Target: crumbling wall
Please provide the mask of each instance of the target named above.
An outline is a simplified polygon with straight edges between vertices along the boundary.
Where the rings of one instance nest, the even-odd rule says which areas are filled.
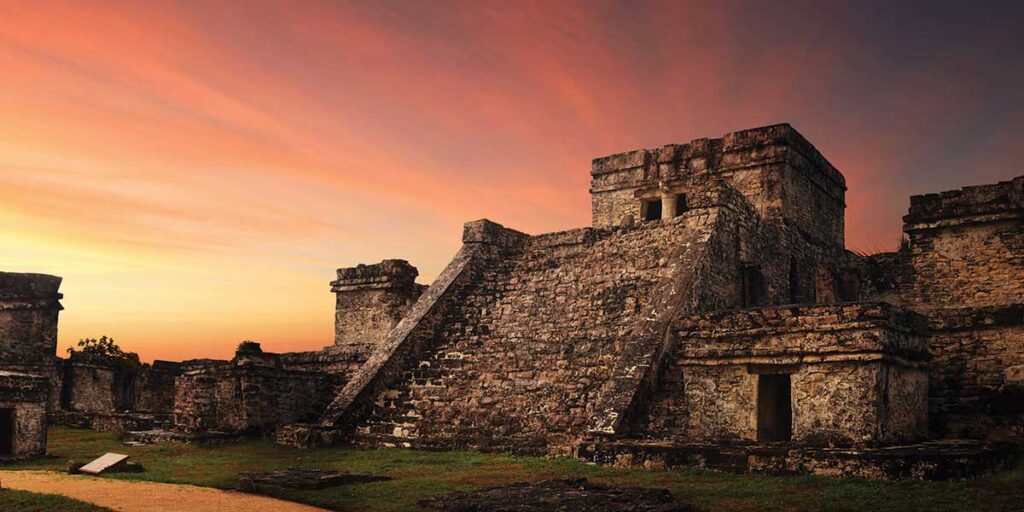
[[[174,424],[176,429],[187,432],[236,432],[261,434],[272,433],[277,427],[289,423],[315,420],[328,404],[338,384],[330,375],[312,372],[287,370],[282,367],[279,354],[261,353],[239,353],[230,361],[194,360],[183,363],[180,376],[176,378],[174,405]]]
[[[1024,176],[1010,181],[912,197],[909,213],[904,219],[908,242],[910,271],[900,291],[904,301],[930,316],[932,332],[931,412],[933,434],[940,436],[984,438],[1024,442],[1024,361]]]
[[[48,374],[53,370],[57,339],[58,314],[63,309],[59,302],[62,295],[58,292],[62,279],[56,276],[0,272],[0,368],[15,371]]]
[[[5,445],[10,442],[8,453],[0,453],[0,460],[20,459],[43,455],[46,449],[47,412],[51,396],[60,393],[56,390],[51,391],[50,386],[58,382],[55,356],[61,295],[58,290],[62,279],[56,276],[0,272],[0,409],[4,409],[4,419],[13,422],[3,427],[11,432],[11,439],[0,440]]]
[[[927,375],[924,361],[927,356],[923,317],[880,303],[826,306],[780,307],[717,313],[681,318],[673,323],[672,375],[681,375],[680,387],[658,394],[657,402],[639,435],[679,441],[730,442],[753,442],[757,440],[757,399],[760,374],[790,374],[792,398],[792,442],[812,446],[846,446],[856,444],[883,444],[918,440],[927,436]],[[664,415],[675,410],[678,416]]]
[[[903,294],[916,307],[922,309],[960,307],[980,307],[1024,303],[1024,176],[1008,182],[912,197],[909,214],[904,217],[905,231],[908,235],[912,275]]]
[[[83,412],[110,413],[120,410],[116,407],[118,393],[115,386],[115,372],[112,366],[72,359],[65,362],[64,376],[63,405],[64,409]]]
[[[175,379],[181,372],[181,363],[168,361],[156,360],[148,367],[142,369],[138,379],[136,400],[132,407],[133,410],[141,412],[164,413],[169,413],[173,412],[175,391],[174,386]]]
[[[417,269],[404,260],[391,259],[377,264],[337,269],[337,280],[331,283],[332,289],[336,296],[335,344],[341,346],[356,346],[368,354],[378,342],[384,341],[390,331],[401,319],[423,291],[425,287],[416,284]]]

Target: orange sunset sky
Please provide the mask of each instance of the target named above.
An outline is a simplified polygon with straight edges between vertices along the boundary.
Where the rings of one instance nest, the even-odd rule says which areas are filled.
[[[242,339],[259,339],[270,352],[317,349],[332,342],[333,298],[328,289],[336,268],[399,256],[420,268],[422,283],[433,279],[459,247],[462,222],[484,217],[533,234],[589,224],[589,164],[597,156],[789,121],[848,177],[847,246],[857,249],[895,248],[909,195],[1005,179],[1024,173],[1023,19],[1020,3],[870,2],[311,2],[80,2],[0,0],[0,270],[52,273],[64,277],[59,352],[81,337],[109,335],[145,359],[229,358]]]

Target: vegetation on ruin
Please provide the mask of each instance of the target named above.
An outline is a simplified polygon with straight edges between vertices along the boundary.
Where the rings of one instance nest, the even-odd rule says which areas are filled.
[[[39,512],[109,512],[109,509],[93,505],[61,496],[34,493],[20,490],[2,489],[0,493],[0,511]]]
[[[254,341],[250,340],[246,340],[239,343],[236,349],[236,353],[262,353],[261,343]]]
[[[137,353],[125,351],[119,347],[115,340],[106,336],[98,338],[85,338],[78,341],[77,348],[71,347],[67,349],[69,357],[84,360],[110,364],[117,370],[127,373],[137,372],[143,366]]]
[[[351,511],[414,511],[418,501],[456,490],[467,490],[513,482],[583,476],[593,481],[612,485],[662,487],[669,488],[680,501],[694,504],[704,510],[727,512],[765,510],[810,511],[910,511],[949,512],[965,510],[1016,511],[1024,500],[1024,467],[972,480],[941,482],[906,481],[890,482],[814,477],[772,477],[760,475],[733,475],[693,470],[651,471],[593,466],[575,460],[483,454],[470,452],[430,452],[399,449],[360,450],[344,447],[301,450],[258,439],[205,445],[165,444],[135,447],[124,446],[113,434],[56,427],[50,430],[49,457],[14,467],[63,470],[67,460],[87,460],[111,450],[129,454],[146,468],[143,473],[109,473],[108,478],[194,484],[231,489],[239,472],[257,472],[296,467],[340,470],[355,473],[391,476],[392,480],[348,485],[320,490],[294,490],[261,486],[263,494],[333,509]]]

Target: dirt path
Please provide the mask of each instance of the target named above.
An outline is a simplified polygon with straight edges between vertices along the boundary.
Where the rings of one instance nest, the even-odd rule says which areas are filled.
[[[186,510],[192,512],[322,512],[322,509],[261,496],[188,485],[126,481],[45,471],[0,471],[0,484],[4,488],[17,489],[40,493],[57,494],[124,512],[174,512]]]

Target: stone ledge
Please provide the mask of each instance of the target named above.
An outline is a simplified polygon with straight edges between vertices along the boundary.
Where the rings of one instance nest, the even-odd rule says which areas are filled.
[[[337,280],[330,283],[334,293],[375,289],[410,288],[414,286],[415,279],[419,274],[417,269],[406,261],[399,259],[389,259],[377,264],[366,265],[362,264],[352,267],[337,269]]]

